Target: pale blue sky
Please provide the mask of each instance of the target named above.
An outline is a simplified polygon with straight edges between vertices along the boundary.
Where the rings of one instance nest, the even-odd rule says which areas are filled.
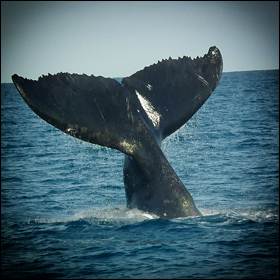
[[[224,59],[224,71],[271,69],[279,69],[279,5],[277,1],[243,2],[192,2],[188,1],[178,2],[173,1],[169,2],[86,2],[76,1],[55,2],[1,1],[1,82],[11,82],[10,76],[15,73],[29,78],[36,79],[42,74],[62,72],[94,74],[109,77],[119,77],[128,76],[148,65],[152,64],[163,58],[183,56],[188,55],[193,57],[200,56],[207,52],[210,46],[215,45],[220,48]]]

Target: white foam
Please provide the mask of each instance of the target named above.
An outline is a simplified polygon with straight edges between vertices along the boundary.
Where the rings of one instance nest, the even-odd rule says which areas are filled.
[[[226,209],[222,210],[206,209],[200,209],[201,212],[204,217],[206,216],[210,216],[223,215],[229,218],[240,220],[240,221],[249,220],[257,222],[262,222],[262,221],[278,219],[278,215],[271,209],[258,210],[254,209],[250,210],[241,209],[231,210]]]
[[[149,219],[155,219],[155,215],[154,217],[153,215],[146,213],[141,214],[145,217],[147,217]]]
[[[95,209],[97,208],[83,210],[70,215],[63,216],[59,217],[38,217],[31,219],[30,217],[27,221],[27,223],[39,224],[44,223],[42,224],[57,223],[63,223],[74,222],[82,220],[87,222],[91,224],[95,224],[100,222],[102,223],[106,222],[110,224],[132,224],[143,221],[148,220],[160,218],[156,215],[139,210],[135,208],[133,209],[129,209],[125,207],[120,207],[118,208],[113,208]]]
[[[151,103],[146,99],[136,90],[135,91],[137,96],[141,104],[141,105],[145,111],[147,115],[152,122],[155,127],[159,127],[161,115],[157,112]]]

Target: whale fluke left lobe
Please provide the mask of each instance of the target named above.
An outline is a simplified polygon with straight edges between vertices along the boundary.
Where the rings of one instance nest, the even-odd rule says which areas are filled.
[[[12,77],[13,82],[23,98],[33,111],[46,121],[66,133],[85,141],[117,149],[127,154],[132,155],[137,144],[141,139],[145,128],[139,118],[137,108],[138,100],[127,89],[123,87],[114,79],[83,75],[63,73],[40,77],[37,81],[26,79],[15,74]]]

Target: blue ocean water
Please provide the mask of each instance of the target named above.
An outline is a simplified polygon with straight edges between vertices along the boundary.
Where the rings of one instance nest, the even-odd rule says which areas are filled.
[[[28,108],[12,84],[1,84],[1,266],[2,276],[41,278],[194,278],[279,278],[279,242],[279,195],[278,191],[279,169],[279,122],[279,71],[224,72],[220,84],[211,97],[184,127],[163,142],[164,152],[179,176],[193,196],[197,206],[205,216],[200,217],[163,220],[148,215],[136,209],[127,210],[122,177],[123,155],[118,151],[80,141],[65,134],[43,121]]]

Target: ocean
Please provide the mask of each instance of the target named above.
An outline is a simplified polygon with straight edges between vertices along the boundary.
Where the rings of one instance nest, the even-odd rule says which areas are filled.
[[[178,175],[192,195],[198,209],[203,213],[203,217],[192,217],[164,220],[150,216],[137,209],[127,209],[122,174],[124,155],[118,151],[84,142],[67,135],[45,122],[31,111],[12,84],[1,84],[1,277],[7,277],[36,279],[53,278],[132,278],[209,278],[213,279],[226,278],[248,279],[265,278],[275,279],[279,277],[279,188],[279,70],[224,73],[220,84],[207,101],[187,124],[163,142],[162,149]]]

